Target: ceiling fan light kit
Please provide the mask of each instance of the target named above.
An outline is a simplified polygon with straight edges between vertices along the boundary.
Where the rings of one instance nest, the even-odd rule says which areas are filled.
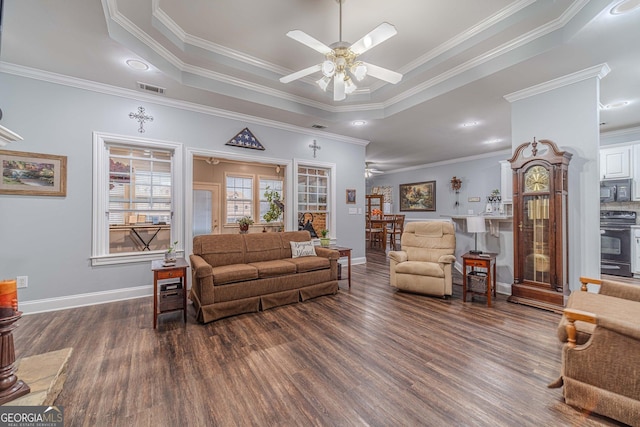
[[[342,40],[342,4],[345,0],[337,0],[340,6],[339,41],[329,46],[324,44],[300,30],[288,31],[287,36],[325,55],[325,60],[321,63],[290,74],[279,79],[283,83],[287,83],[315,73],[321,71],[324,76],[315,82],[322,90],[326,91],[332,78],[333,82],[334,101],[340,101],[345,99],[347,95],[353,93],[357,88],[351,76],[360,82],[368,75],[393,84],[398,83],[402,78],[402,74],[380,67],[357,60],[358,56],[397,34],[396,28],[387,22],[383,22],[359,40],[350,45]]]

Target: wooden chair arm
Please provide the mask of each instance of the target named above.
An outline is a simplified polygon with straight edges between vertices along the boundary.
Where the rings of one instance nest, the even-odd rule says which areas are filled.
[[[575,321],[582,321],[590,323],[597,324],[597,315],[593,313],[569,308],[564,308],[564,314],[568,322],[565,328],[568,336],[567,341],[569,348],[574,348],[576,345],[576,336],[577,332],[576,330]]]
[[[602,280],[585,277],[580,277],[580,282],[582,283],[581,290],[582,291],[586,292],[587,290],[587,284],[591,283],[592,284],[598,285],[602,285]]]

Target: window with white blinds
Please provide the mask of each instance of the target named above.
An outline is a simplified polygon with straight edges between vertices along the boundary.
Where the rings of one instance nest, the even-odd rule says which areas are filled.
[[[94,133],[94,209],[92,257],[93,265],[139,261],[143,259],[155,259],[165,252],[173,242],[178,241],[181,248],[179,229],[175,230],[172,224],[175,220],[177,203],[174,191],[176,180],[180,175],[176,169],[181,163],[180,144],[162,142]]]

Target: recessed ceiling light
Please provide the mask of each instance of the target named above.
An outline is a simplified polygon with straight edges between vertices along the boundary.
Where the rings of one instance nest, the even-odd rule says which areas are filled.
[[[366,124],[367,122],[363,120],[356,120],[352,122],[353,127],[354,126],[362,126]]]
[[[611,14],[616,15],[628,13],[632,12],[640,7],[640,0],[624,0],[615,5],[610,11]]]
[[[501,139],[495,138],[494,139],[490,139],[483,142],[486,144],[492,144],[497,143],[501,141]]]
[[[472,122],[467,122],[462,124],[461,126],[464,127],[470,127],[477,126],[479,123],[476,121],[470,121]]]
[[[617,102],[605,105],[603,108],[607,110],[610,109],[614,109],[623,107],[629,104],[629,101],[621,101]]]
[[[149,69],[149,65],[141,61],[134,59],[130,59],[126,61],[126,62],[128,66],[136,70],[144,71]]]

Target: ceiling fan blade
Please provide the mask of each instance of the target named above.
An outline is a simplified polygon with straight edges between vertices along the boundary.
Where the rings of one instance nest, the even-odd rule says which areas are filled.
[[[368,63],[364,63],[367,69],[367,75],[380,79],[393,84],[400,82],[403,76],[402,74]]]
[[[314,73],[320,71],[322,67],[322,64],[318,64],[304,69],[285,76],[279,79],[281,83],[288,83]]]
[[[345,86],[344,77],[344,73],[336,73],[333,78],[334,80],[334,101],[340,101],[346,99]]]
[[[325,55],[329,54],[333,51],[331,48],[300,30],[290,30],[286,35],[291,38],[319,52]]]
[[[383,42],[397,34],[395,26],[386,22],[384,22],[350,46],[350,49],[354,54],[359,55]]]

